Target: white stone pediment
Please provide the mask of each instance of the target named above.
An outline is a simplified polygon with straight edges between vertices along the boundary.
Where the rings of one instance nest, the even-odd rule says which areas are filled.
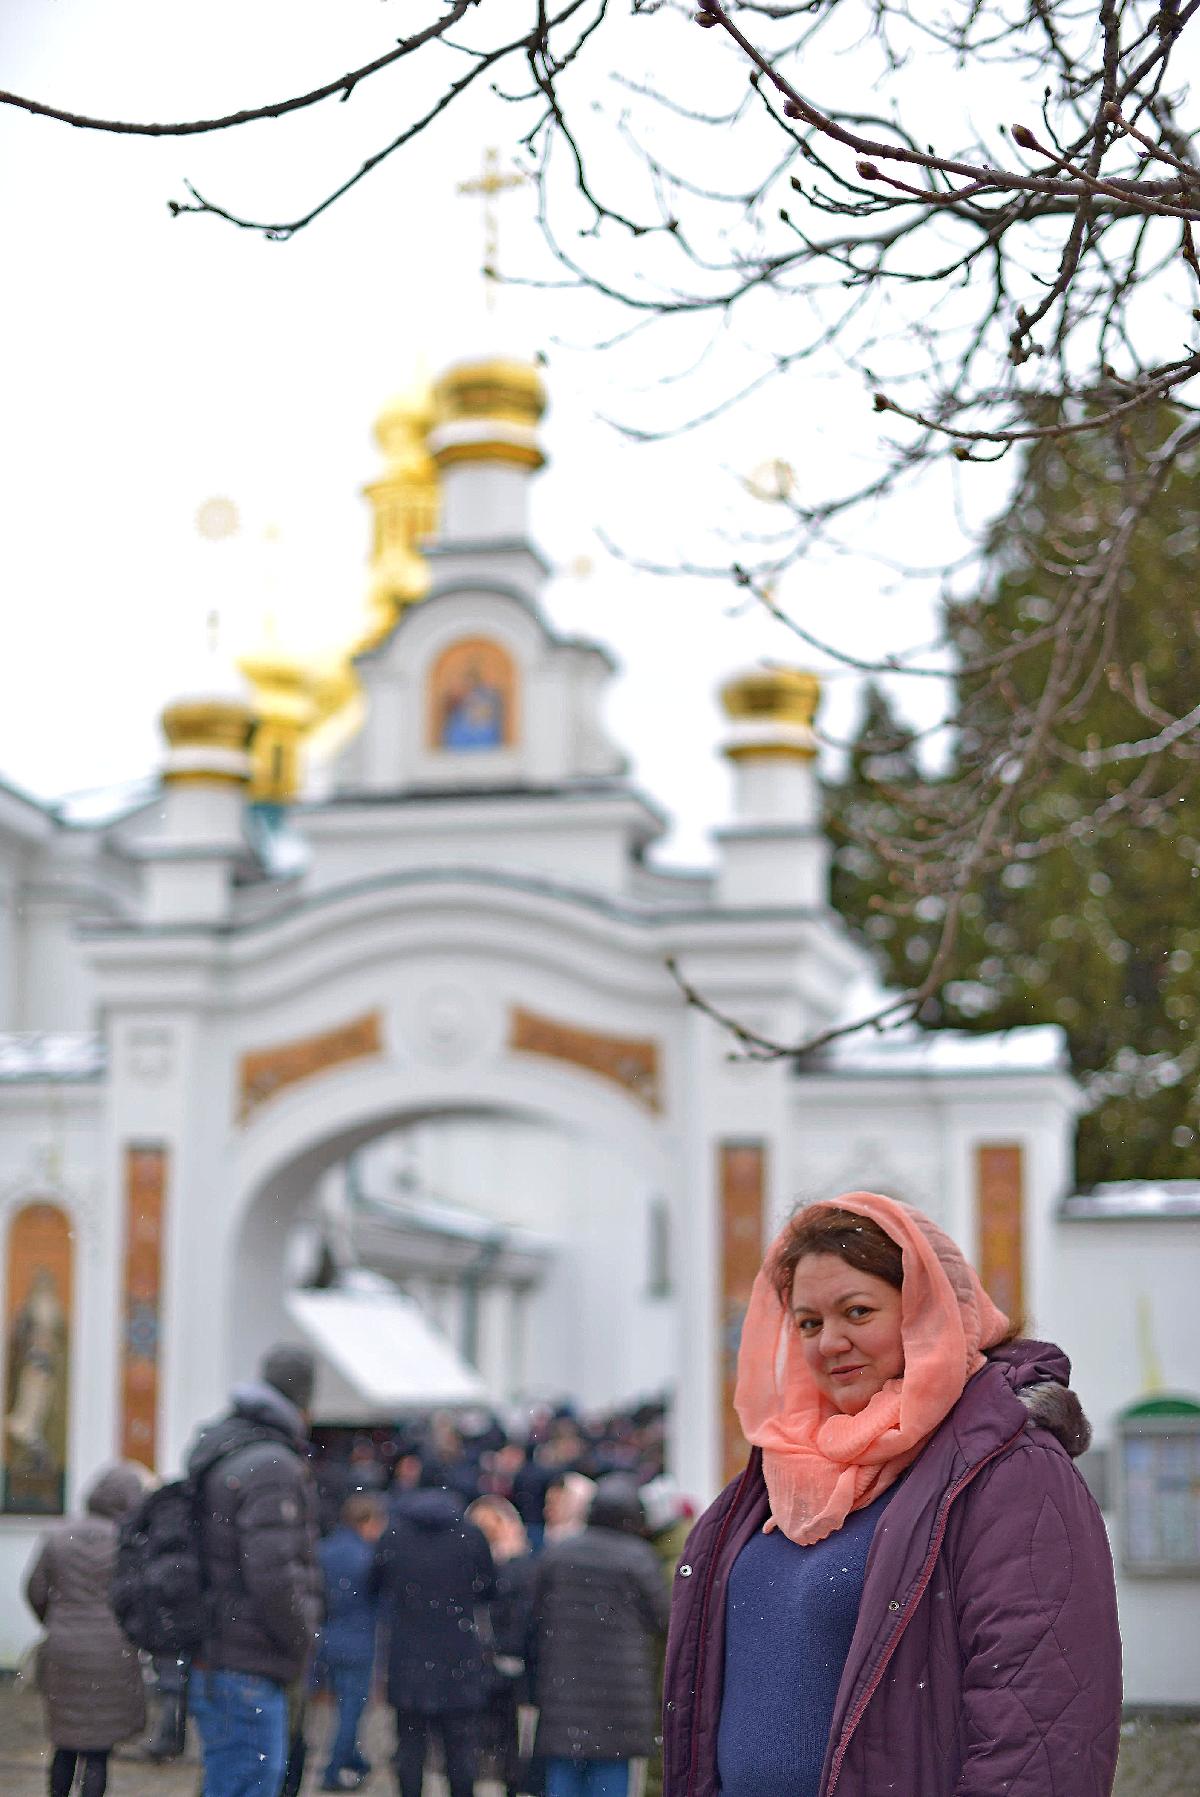
[[[614,667],[608,652],[594,644],[556,635],[523,585],[497,578],[469,565],[448,568],[428,599],[408,609],[388,638],[357,664],[367,704],[363,731],[344,757],[335,782],[338,791],[394,792],[420,787],[454,790],[553,784],[622,773],[626,761],[606,736],[599,714],[603,688]]]

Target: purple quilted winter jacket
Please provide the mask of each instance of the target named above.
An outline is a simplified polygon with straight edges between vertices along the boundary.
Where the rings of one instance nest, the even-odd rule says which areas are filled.
[[[1020,1340],[993,1353],[910,1469],[880,1520],[869,1554],[858,1620],[837,1697],[821,1785],[822,1797],[1109,1797],[1115,1773],[1121,1698],[1120,1644],[1110,1548],[1101,1515],[1071,1459],[1087,1447],[1091,1433],[1069,1384],[1069,1360],[1050,1344]],[[718,1797],[716,1749],[722,1690],[726,1590],[732,1564],[769,1513],[758,1450],[743,1473],[721,1494],[692,1530],[676,1573],[664,1697],[664,1797]]]

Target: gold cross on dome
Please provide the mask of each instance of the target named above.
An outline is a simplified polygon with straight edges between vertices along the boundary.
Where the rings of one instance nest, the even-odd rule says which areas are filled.
[[[483,170],[479,176],[459,183],[457,191],[462,195],[482,198],[483,204],[484,257],[482,270],[489,310],[493,303],[498,274],[499,236],[498,196],[522,185],[531,178],[520,170],[500,171],[498,150],[493,146],[484,151]]]

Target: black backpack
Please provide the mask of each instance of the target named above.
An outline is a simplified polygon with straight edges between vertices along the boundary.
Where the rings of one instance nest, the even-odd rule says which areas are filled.
[[[148,1493],[120,1524],[110,1596],[114,1613],[123,1632],[136,1647],[154,1655],[190,1658],[199,1648],[208,1630],[207,1592],[200,1543],[200,1486],[195,1480],[185,1479],[166,1483]]]

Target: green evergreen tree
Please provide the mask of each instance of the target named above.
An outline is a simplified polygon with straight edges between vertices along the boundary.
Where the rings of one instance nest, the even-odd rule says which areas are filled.
[[[886,690],[871,680],[865,686],[863,711],[848,756],[844,780],[831,791],[826,826],[833,848],[831,891],[834,908],[873,946],[888,980],[906,987],[921,977],[930,952],[928,922],[897,903],[876,845],[878,840],[905,835],[909,826],[903,798],[920,784],[921,775],[913,733],[894,709]]]
[[[985,1031],[1047,1021],[1062,1025],[1091,1106],[1079,1130],[1077,1177],[1084,1186],[1108,1179],[1200,1177],[1200,759],[1187,744],[1154,760],[1135,822],[1120,818],[1109,828],[1095,816],[1106,795],[1146,766],[1141,761],[1095,771],[1064,760],[1021,802],[1020,829],[1024,843],[1066,838],[1040,858],[1013,862],[968,895],[951,975],[921,1016],[931,1023]],[[1173,717],[1197,704],[1200,657],[1200,460],[1178,466],[1136,532],[1108,657],[1112,678],[1099,682],[1064,737],[1077,748],[1143,740],[1157,730],[1128,695],[1133,681]],[[1116,458],[1131,446],[1087,436],[1038,442],[1028,451],[1011,507],[991,532],[984,602],[951,608],[948,628],[964,662],[1036,629],[1053,609],[1055,585],[1114,527],[1125,499]],[[830,826],[835,844],[834,901],[875,950],[889,985],[911,986],[921,979],[937,940],[942,903],[930,897],[903,916],[892,915],[895,886],[871,841],[872,831],[911,832],[911,817],[891,794],[897,785],[920,786],[912,745],[881,694],[871,689],[844,780],[830,790]],[[959,706],[988,706],[988,691],[978,676],[958,679]],[[1011,678],[1032,694],[1040,671],[1035,651],[1012,666]],[[1148,443],[1166,422],[1161,414],[1142,420],[1137,433]]]

